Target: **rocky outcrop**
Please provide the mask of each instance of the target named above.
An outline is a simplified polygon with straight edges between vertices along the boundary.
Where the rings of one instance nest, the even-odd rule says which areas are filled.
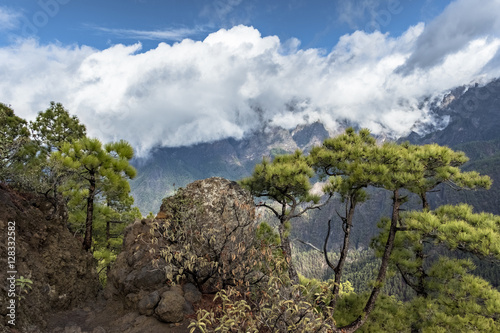
[[[252,244],[254,232],[254,208],[252,196],[236,184],[221,178],[212,178],[192,183],[165,200],[156,219],[145,219],[129,225],[125,231],[123,249],[108,276],[107,286],[102,293],[97,293],[100,288],[92,256],[81,249],[81,243],[68,231],[64,214],[56,214],[51,204],[35,196],[21,195],[0,186],[0,227],[6,238],[8,222],[16,221],[16,268],[19,275],[33,280],[33,289],[17,302],[16,326],[13,331],[5,325],[8,319],[5,306],[0,309],[0,332],[31,332],[132,333],[189,332],[189,316],[194,316],[196,310],[203,306],[211,306],[212,298],[208,295],[203,295],[201,291],[213,291],[236,278],[231,275],[243,266],[241,262],[245,257],[245,248]],[[179,270],[182,261],[175,263],[166,261],[163,253],[167,248],[174,252],[183,251],[185,245],[179,239],[186,240],[193,245],[188,254],[198,257],[198,262],[208,263],[218,269],[205,271],[196,267],[192,268],[196,276]],[[7,267],[7,253],[6,242],[0,242],[0,267]],[[1,285],[0,304],[7,304],[6,285]],[[173,230],[177,237],[182,230],[182,237],[175,241],[165,235]],[[4,268],[0,274],[1,280],[6,281]]]
[[[55,210],[53,205],[42,197],[26,194],[20,194],[0,184],[0,228],[2,241],[0,243],[0,280],[5,282],[7,271],[17,271],[16,278],[22,277],[32,280],[32,289],[25,287],[25,291],[20,296],[21,291],[18,286],[14,299],[9,297],[6,283],[0,284],[0,328],[5,327],[10,319],[5,305],[12,299],[16,301],[15,322],[15,328],[22,330],[32,326],[43,328],[46,324],[46,319],[51,313],[79,306],[85,301],[96,296],[100,286],[95,267],[95,263],[91,254],[84,251],[79,241],[73,237],[66,225],[66,217],[63,209],[59,209],[59,215]],[[15,255],[8,254],[7,244],[7,234],[9,222],[15,222],[15,241]],[[15,266],[8,270],[8,257],[15,257]]]
[[[241,267],[245,251],[251,247],[254,238],[255,212],[253,197],[236,183],[217,177],[193,182],[184,189],[180,189],[176,194],[163,200],[158,216],[164,216],[170,224],[170,228],[177,231],[175,237],[185,238],[185,243],[190,244],[191,248],[189,256],[193,255],[197,258],[207,258],[205,262],[198,260],[193,264],[197,266],[196,274],[188,275],[190,281],[207,292],[216,292],[214,286],[224,284],[222,280],[230,278],[225,273]],[[217,263],[217,267],[213,267],[208,263]],[[183,251],[181,246],[175,251]]]
[[[194,307],[202,298],[202,291],[214,291],[223,279],[218,268],[233,268],[239,266],[238,262],[232,260],[231,256],[252,242],[254,231],[254,206],[252,196],[236,183],[220,178],[210,178],[192,183],[180,190],[175,195],[164,200],[156,219],[144,219],[126,227],[124,238],[123,249],[108,276],[108,283],[104,294],[107,299],[121,300],[126,308],[147,317],[152,317],[162,322],[171,323],[181,322],[186,316],[194,313]],[[186,269],[182,275],[182,261],[190,255],[210,263],[217,262],[217,270],[192,268],[197,274],[189,274]],[[185,251],[186,241],[192,246],[182,259],[175,263],[166,261],[164,252],[168,250],[174,253]],[[175,276],[183,276],[178,281]],[[173,235],[170,239],[166,234]]]

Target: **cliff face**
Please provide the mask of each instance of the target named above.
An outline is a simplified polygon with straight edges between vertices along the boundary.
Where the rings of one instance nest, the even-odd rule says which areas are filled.
[[[95,297],[100,287],[92,255],[82,250],[81,242],[75,239],[66,226],[66,217],[63,209],[61,214],[56,214],[52,204],[40,197],[32,195],[22,195],[0,184],[0,230],[1,234],[0,251],[0,289],[0,331],[9,327],[21,330],[34,326],[42,328],[46,326],[48,316],[55,312],[72,308],[78,306],[91,297]],[[12,274],[17,278],[23,277],[32,280],[32,289],[25,287],[26,292],[22,293],[23,298],[19,299],[21,291],[18,286],[15,291],[16,296],[9,295],[10,283],[5,282]],[[15,311],[8,310],[4,304],[9,304],[13,301],[15,305]],[[15,254],[8,247],[8,241],[15,243]],[[15,326],[9,325],[9,321],[14,319],[15,312]],[[7,273],[11,271],[18,273]]]

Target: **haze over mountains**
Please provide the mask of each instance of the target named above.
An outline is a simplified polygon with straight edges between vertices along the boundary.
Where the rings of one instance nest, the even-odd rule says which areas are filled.
[[[215,176],[219,176],[234,180],[247,176],[251,173],[255,164],[260,162],[263,156],[271,156],[282,153],[289,153],[297,149],[307,150],[313,145],[321,144],[324,138],[340,133],[348,126],[361,127],[358,123],[346,120],[338,127],[332,130],[320,122],[315,121],[305,125],[300,125],[291,130],[264,124],[257,130],[240,140],[231,138],[219,140],[209,143],[202,143],[187,147],[159,148],[154,149],[149,157],[136,159],[134,163],[138,171],[138,177],[131,182],[132,192],[141,211],[145,214],[151,211],[155,212],[163,197],[194,180]],[[438,121],[422,123],[418,122],[412,127],[413,131],[408,137],[399,139],[421,144],[435,142],[442,145],[447,145],[455,149],[462,149],[470,156],[471,162],[465,167],[473,166],[481,172],[487,173],[494,178],[494,188],[486,193],[467,193],[469,200],[475,196],[486,195],[489,199],[478,208],[496,213],[500,204],[500,196],[494,196],[500,182],[500,175],[494,166],[488,169],[486,165],[491,165],[491,159],[498,158],[500,151],[500,96],[500,80],[497,79],[485,85],[476,84],[471,86],[458,87],[439,99],[422,100],[421,105],[429,106],[429,115]],[[379,140],[390,139],[380,135]],[[297,106],[289,105],[290,110]]]

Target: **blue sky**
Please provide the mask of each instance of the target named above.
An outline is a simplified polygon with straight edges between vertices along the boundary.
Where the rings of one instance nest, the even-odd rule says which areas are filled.
[[[335,45],[340,36],[359,30],[372,32],[376,29],[398,36],[410,26],[422,22],[428,22],[438,15],[449,2],[444,0],[426,1],[397,0],[385,1],[366,0],[358,1],[332,0],[293,0],[289,1],[235,0],[222,0],[212,1],[198,0],[176,1],[148,0],[4,0],[0,2],[5,12],[11,13],[18,22],[2,36],[1,43],[7,45],[20,36],[25,38],[36,37],[43,43],[60,42],[64,44],[74,44],[87,45],[100,49],[108,48],[112,44],[141,42],[144,50],[156,47],[159,41],[171,43],[187,38],[202,40],[209,34],[223,28],[227,29],[240,24],[256,27],[263,35],[276,35],[283,41],[293,38],[300,40],[302,48],[322,48],[328,51]]]
[[[179,146],[231,137],[239,138],[265,125],[289,128],[315,121],[322,121],[332,133],[341,130],[340,124],[345,120],[370,128],[374,133],[397,137],[414,130],[417,122],[444,126],[447,121],[431,114],[423,100],[428,97],[440,98],[454,87],[475,82],[484,83],[500,75],[500,0],[424,0],[312,0],[270,1],[250,0],[182,1],[134,0],[0,0],[0,101],[11,105],[19,115],[31,120],[53,100],[61,102],[88,126],[90,134],[106,141],[124,138],[131,142],[139,154],[146,154],[152,146]]]

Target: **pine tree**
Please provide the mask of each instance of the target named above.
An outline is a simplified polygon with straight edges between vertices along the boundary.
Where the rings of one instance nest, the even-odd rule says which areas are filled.
[[[279,222],[278,230],[280,235],[281,247],[284,257],[288,264],[288,271],[290,279],[293,283],[298,284],[299,278],[291,258],[291,246],[289,236],[290,221],[294,218],[299,217],[309,210],[319,208],[324,205],[331,196],[330,194],[327,200],[320,202],[320,196],[311,194],[310,191],[312,187],[311,182],[314,172],[308,159],[298,149],[294,154],[286,155],[278,155],[272,162],[265,158],[261,163],[255,166],[252,176],[241,180],[240,184],[251,192],[251,194],[257,197],[266,197],[272,200],[277,206],[272,203],[261,202],[256,205],[259,207],[264,207],[268,209],[278,218]]]
[[[458,251],[462,254],[466,253],[496,261],[500,260],[500,217],[487,213],[474,213],[469,205],[462,204],[457,206],[448,205],[439,207],[433,211],[426,210],[408,212],[401,217],[405,227],[397,235],[391,260],[409,287],[416,291],[417,297],[411,301],[410,305],[413,316],[411,324],[414,331],[432,327],[445,327],[447,331],[453,330],[464,331],[470,325],[476,327],[474,331],[488,332],[500,330],[500,293],[484,280],[471,274],[474,269],[472,262],[466,259],[457,259],[453,254]]]
[[[344,233],[343,242],[339,257],[335,266],[328,257],[327,246],[331,228],[331,218],[328,222],[328,228],[323,247],[323,252],[326,263],[334,272],[334,287],[332,292],[334,296],[329,306],[334,308],[339,295],[344,265],[348,255],[350,238],[356,206],[367,199],[365,188],[376,183],[386,170],[383,165],[376,164],[375,154],[378,148],[375,140],[367,129],[361,130],[357,135],[353,128],[348,128],[344,134],[324,140],[323,144],[312,149],[310,155],[310,159],[314,168],[322,179],[329,177],[329,188],[340,195],[341,199],[345,206],[344,214],[336,212],[342,223],[342,229]]]
[[[436,189],[438,185],[443,184],[450,187],[455,190],[473,190],[481,188],[488,189],[491,185],[491,179],[487,176],[482,176],[478,173],[474,171],[468,172],[461,172],[460,167],[468,161],[467,155],[460,151],[455,151],[448,147],[435,144],[430,144],[422,146],[412,145],[406,143],[402,144],[417,158],[419,164],[423,165],[423,173],[421,181],[407,188],[421,197],[423,209],[427,210],[430,209],[427,197],[427,193]]]
[[[57,151],[52,154],[52,159],[62,162],[64,166],[70,169],[77,175],[77,179],[83,181],[85,185],[86,200],[85,235],[83,243],[84,249],[90,250],[92,246],[92,231],[94,219],[94,204],[97,195],[106,197],[109,193],[110,198],[116,195],[116,192],[125,193],[122,195],[127,195],[130,188],[128,184],[128,179],[134,178],[136,173],[135,169],[128,163],[133,156],[133,149],[127,142],[123,141],[107,144],[103,147],[102,143],[97,139],[84,138],[72,143],[67,142],[63,144],[60,151]]]
[[[50,159],[50,154],[55,151],[59,151],[64,143],[72,143],[78,140],[86,137],[86,127],[82,124],[76,116],[71,116],[68,111],[59,103],[51,102],[49,108],[38,114],[35,121],[30,122],[29,127],[31,131],[32,139],[31,143],[25,147],[24,153],[26,157],[25,168],[25,173],[31,174],[31,179],[30,183],[31,189],[44,195],[53,204],[56,211],[58,210],[61,203],[60,187],[69,180],[72,175],[71,171],[65,167],[58,161],[54,159]]]
[[[38,144],[43,154],[48,155],[53,151],[60,150],[63,144],[67,142],[73,142],[84,137],[86,134],[86,129],[85,125],[81,124],[79,120],[76,116],[71,116],[61,103],[50,102],[50,107],[43,112],[40,112],[34,122],[30,122],[30,128],[32,132],[33,138]]]
[[[29,142],[30,138],[29,130],[27,126],[27,122],[23,119],[15,115],[14,110],[5,104],[0,103],[0,181],[10,182],[15,181],[16,172],[14,171],[20,158],[20,153],[24,146]]]

